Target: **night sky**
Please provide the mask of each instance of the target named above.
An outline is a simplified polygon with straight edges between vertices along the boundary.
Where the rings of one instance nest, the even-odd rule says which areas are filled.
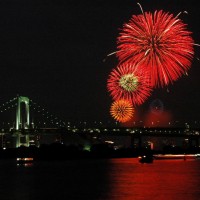
[[[56,115],[67,121],[113,121],[109,114],[109,110],[112,100],[107,91],[106,86],[106,81],[111,70],[116,67],[118,61],[115,55],[108,57],[106,55],[116,50],[116,39],[124,23],[128,21],[133,14],[142,14],[136,2],[140,2],[144,11],[153,11],[160,9],[177,15],[181,11],[187,10],[189,15],[183,14],[179,17],[188,25],[188,29],[193,32],[192,37],[196,43],[200,44],[200,8],[197,0],[145,0],[141,1],[127,0],[120,1],[110,0],[88,0],[86,1],[78,0],[3,0],[0,3],[0,97],[0,104],[18,95],[28,97]],[[168,87],[154,90],[151,96],[143,105],[136,108],[136,112],[139,120],[143,120],[144,116],[149,112],[150,106],[155,99],[160,99],[163,105],[163,112],[169,112],[174,120],[191,121],[200,120],[200,83],[199,85],[200,64],[196,57],[200,57],[200,47],[195,47],[195,56],[187,76],[183,77]]]

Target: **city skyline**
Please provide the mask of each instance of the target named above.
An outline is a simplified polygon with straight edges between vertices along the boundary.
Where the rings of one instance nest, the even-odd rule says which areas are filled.
[[[12,0],[1,2],[0,10],[1,18],[0,23],[1,27],[0,38],[1,48],[0,52],[1,80],[0,89],[1,93],[0,98],[0,104],[14,97],[18,94],[21,96],[27,96],[40,104],[56,115],[67,121],[114,121],[110,115],[109,111],[112,100],[107,92],[106,83],[110,71],[117,66],[118,61],[115,55],[107,57],[108,54],[116,51],[116,39],[123,24],[129,20],[131,16],[141,14],[141,11],[137,3],[138,2],[142,5],[144,11],[154,12],[161,9],[172,14],[177,15],[179,12],[187,10],[188,14],[181,14],[180,18],[188,25],[188,30],[192,32],[192,36],[196,44],[200,42],[198,35],[199,29],[200,14],[199,9],[194,0],[189,2],[185,0],[168,0],[161,2],[158,0],[154,0],[150,2],[143,1],[135,1],[127,0],[122,2],[106,1],[103,0],[82,2],[83,1],[61,1],[57,2],[51,1],[17,1]],[[152,105],[155,100],[160,100],[162,109],[162,117],[165,113],[169,120],[196,121],[200,120],[199,73],[199,64],[198,57],[200,52],[199,47],[194,47],[195,53],[191,68],[188,73],[188,75],[181,78],[168,87],[154,90],[152,94],[144,104],[135,108],[135,120],[144,120],[148,115],[152,115]]]

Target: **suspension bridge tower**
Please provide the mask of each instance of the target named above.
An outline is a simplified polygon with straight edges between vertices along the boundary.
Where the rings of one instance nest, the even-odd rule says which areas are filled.
[[[23,129],[29,129],[30,122],[29,105],[29,98],[27,97],[22,96],[18,96],[17,98],[17,102],[16,119],[16,147],[20,147],[21,145],[29,147],[29,134],[22,134],[21,131]]]

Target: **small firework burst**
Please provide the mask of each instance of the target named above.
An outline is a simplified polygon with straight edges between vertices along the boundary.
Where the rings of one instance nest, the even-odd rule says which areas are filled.
[[[118,121],[123,123],[128,121],[133,117],[134,109],[131,103],[128,101],[124,99],[119,99],[121,100],[115,101],[113,102],[110,109],[110,113],[113,118]]]
[[[150,72],[150,82],[152,87],[161,87],[172,83],[188,71],[190,67],[194,52],[194,42],[191,36],[191,32],[188,31],[186,25],[178,17],[179,15],[175,16],[175,17],[171,14],[161,11],[155,11],[154,14],[146,12],[140,15],[133,15],[129,22],[124,24],[122,31],[117,39],[118,46],[118,50],[116,53],[119,59],[120,63],[125,62],[125,61],[133,65],[138,66],[146,71]]]
[[[148,74],[143,71],[139,70],[134,66],[127,63],[123,63],[113,70],[110,75],[107,82],[107,88],[114,100],[125,99],[131,102],[135,105],[139,105],[143,103],[148,97],[150,94],[152,89],[149,86],[149,78]]]

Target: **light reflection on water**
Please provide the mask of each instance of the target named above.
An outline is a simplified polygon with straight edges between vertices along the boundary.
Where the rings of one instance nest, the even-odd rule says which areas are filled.
[[[127,158],[122,159],[94,160],[76,160],[60,162],[36,162],[31,166],[27,167],[23,166],[16,166],[15,161],[0,161],[0,199],[5,200],[17,200],[64,199],[69,200],[78,199],[97,200],[95,199],[104,200],[108,199],[115,200],[147,200],[151,199],[156,200],[200,200],[200,168],[200,160],[189,160],[185,161],[181,160],[155,160],[153,164],[140,164],[137,159]]]
[[[112,160],[115,166],[112,171],[112,176],[111,180],[112,184],[112,189],[108,198],[113,199],[134,199],[138,200],[143,199],[166,200],[187,200],[191,200],[200,199],[200,189],[198,186],[200,183],[200,161],[194,160],[182,161],[184,160],[157,160],[152,164],[139,164],[132,160],[128,159],[123,159],[121,160]]]

